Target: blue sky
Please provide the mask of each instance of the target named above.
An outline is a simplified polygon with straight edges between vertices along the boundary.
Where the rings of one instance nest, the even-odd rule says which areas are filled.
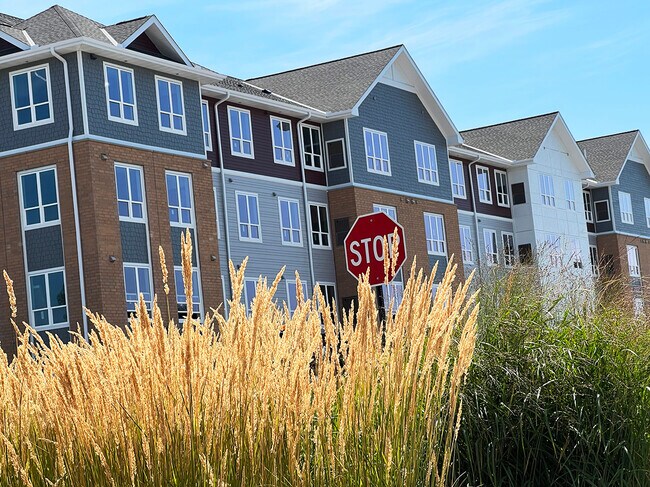
[[[557,110],[561,111],[575,137],[579,139],[639,128],[650,142],[650,1],[557,0],[415,1],[381,0],[284,0],[233,0],[178,2],[162,0],[129,0],[93,1],[71,0],[61,5],[104,23],[110,23],[152,13],[156,14],[189,57],[220,72],[244,78],[265,74],[404,43],[459,129],[464,129]],[[23,17],[29,16],[52,5],[42,1],[20,2],[0,0],[0,11]]]

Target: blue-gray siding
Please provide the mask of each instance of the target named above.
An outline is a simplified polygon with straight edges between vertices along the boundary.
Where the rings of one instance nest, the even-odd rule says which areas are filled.
[[[344,139],[346,154],[347,168],[337,169],[332,171],[328,170],[327,175],[327,181],[329,186],[333,186],[350,182],[350,172],[347,150],[347,143],[344,122],[343,120],[333,121],[322,125],[322,131],[324,143],[325,145],[329,141],[339,139]],[[327,167],[329,170],[329,163]]]
[[[120,226],[122,253],[123,262],[145,264],[149,264],[149,253],[148,249],[146,225],[142,223],[130,222],[125,222],[121,221]]]
[[[60,224],[51,226],[25,231],[25,251],[27,259],[27,267],[29,272],[60,267],[64,267],[63,247],[61,229]]]
[[[459,213],[459,226],[465,226],[470,229],[472,242],[473,264],[464,263],[464,268],[466,276],[479,266],[479,262],[485,266],[485,245],[483,231],[487,229],[496,231],[497,235],[497,242],[500,260],[500,264],[504,263],[503,259],[504,251],[502,233],[514,233],[512,221],[500,219],[494,219],[484,215],[478,215],[478,230],[479,234],[478,239],[476,233],[476,226],[474,220],[474,216],[464,213]],[[517,248],[518,243],[515,239],[515,251]]]
[[[613,226],[612,221],[614,209],[612,207],[611,201],[609,201],[609,188],[605,187],[606,188],[596,188],[591,191],[592,197],[592,201],[594,209],[594,220],[596,220],[596,216],[595,203],[599,201],[608,201],[610,214],[610,221],[602,222],[595,222],[596,233],[611,231],[613,230]]]
[[[183,228],[172,226],[171,229],[171,239],[173,254],[173,262],[176,267],[182,265],[181,250],[181,235],[185,233],[185,229]],[[192,247],[192,265],[197,267],[196,250],[196,242],[197,242],[194,230],[193,229],[189,229],[194,244]]]
[[[611,187],[613,216],[617,231],[646,237],[650,237],[650,229],[647,225],[645,211],[644,198],[650,198],[650,175],[644,164],[628,160],[624,166],[619,179],[619,184]],[[629,193],[631,198],[634,224],[623,223],[621,217],[619,199],[619,191],[625,192]]]

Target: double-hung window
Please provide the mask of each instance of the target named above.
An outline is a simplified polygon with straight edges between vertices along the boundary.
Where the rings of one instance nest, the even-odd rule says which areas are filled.
[[[171,226],[194,226],[193,208],[192,201],[192,186],[189,174],[167,172],[166,177],[168,201],[169,215]]]
[[[476,166],[477,182],[478,189],[479,195],[479,201],[483,203],[490,204],[492,203],[492,196],[489,172],[488,168],[480,166]]]
[[[320,130],[318,126],[306,125],[303,124],[301,129],[302,131],[303,159],[305,168],[312,170],[323,171],[323,159]]]
[[[553,177],[547,174],[540,174],[539,177],[540,190],[541,200],[543,205],[555,207],[555,194],[554,190]]]
[[[465,199],[466,197],[466,188],[465,184],[464,171],[462,162],[454,160],[449,160],[451,177],[452,187],[452,191],[453,197]]]
[[[392,206],[377,204],[373,204],[373,212],[376,213],[380,212],[384,213],[390,217],[393,221],[397,222],[396,208]]]
[[[232,155],[249,158],[254,158],[254,152],[251,119],[250,111],[229,106],[228,109],[228,114],[230,134],[230,143]]]
[[[298,292],[297,282],[294,280],[288,280],[286,283],[288,300],[287,305],[289,310],[291,316],[296,310],[298,306]],[[306,282],[301,282],[301,286],[302,290],[301,297],[303,303],[307,298],[307,294],[308,290]]]
[[[499,261],[498,259],[497,232],[494,230],[488,229],[484,229],[483,232],[485,255],[487,260],[487,264],[491,266],[497,265]]]
[[[566,204],[567,209],[574,211],[576,210],[576,203],[575,190],[574,185],[572,180],[565,179],[564,184]]]
[[[629,274],[632,277],[641,277],[638,249],[636,246],[631,245],[627,245],[627,254]]]
[[[591,193],[588,191],[583,191],[583,200],[585,211],[585,216],[586,222],[592,223],[594,222],[591,198]]]
[[[367,169],[369,172],[387,175],[391,175],[390,159],[389,154],[387,134],[379,131],[364,128],[365,154],[366,152]]]
[[[417,169],[418,181],[425,184],[439,185],[437,159],[435,146],[421,142],[415,141],[415,150]]]
[[[32,317],[31,323],[37,330],[61,328],[68,325],[68,319],[66,293],[65,278],[65,273],[63,268],[51,269],[45,271],[29,273],[29,286]]]
[[[53,122],[52,99],[48,64],[10,73],[10,85],[13,113],[13,125],[15,130],[41,125]]]
[[[460,234],[460,238],[463,264],[473,264],[474,262],[473,245],[471,231],[470,227],[466,226],[459,226]]]
[[[622,223],[630,224],[634,224],[633,211],[632,209],[631,196],[630,194],[625,192],[620,191],[618,192],[619,198],[619,202],[621,218]]]
[[[444,224],[444,220],[442,215],[426,213],[424,213],[425,233],[426,237],[427,249],[428,254],[435,255],[446,256],[446,244]]]
[[[138,305],[140,295],[142,295],[145,302],[147,310],[151,310],[153,293],[151,283],[151,270],[150,266],[146,264],[124,263],[124,277],[127,308],[127,314],[135,313]]]
[[[309,203],[312,244],[313,247],[330,248],[329,224],[327,206],[328,205],[315,203]]]
[[[507,173],[505,171],[495,170],[495,180],[496,186],[497,202],[498,206],[507,207],[511,206],[510,205],[508,187]]]
[[[516,258],[515,252],[514,235],[508,232],[501,232],[503,246],[504,264],[506,267],[510,267],[514,266]]]
[[[143,179],[142,170],[140,167],[115,164],[115,174],[117,194],[119,219],[123,221],[131,221],[144,222],[145,218]]]
[[[324,298],[325,302],[329,305],[332,310],[336,309],[335,302],[336,304],[336,298],[335,285],[332,283],[325,283],[321,282],[317,284]]]
[[[187,317],[188,310],[187,305],[187,299],[183,277],[183,270],[181,266],[174,266],[174,273],[179,322],[184,321]],[[193,267],[192,272],[192,318],[196,319],[200,319],[201,315],[201,300],[199,270]]]
[[[236,194],[238,219],[239,239],[245,241],[262,241],[258,203],[258,194],[237,192]]]
[[[123,67],[104,63],[108,118],[110,120],[134,125],[138,125],[136,99],[134,81],[134,74],[133,70]]]
[[[605,222],[610,221],[609,200],[602,200],[594,202],[594,209],[596,217],[596,222]]]
[[[202,114],[202,125],[203,129],[204,145],[207,152],[212,152],[212,140],[210,120],[209,111],[209,104],[207,100],[203,100],[201,104]]]
[[[20,188],[23,211],[23,219],[25,228],[40,226],[47,226],[55,224],[60,221],[58,200],[57,181],[56,171],[54,167],[21,173],[20,178]]]
[[[347,167],[346,155],[344,138],[337,139],[326,141],[327,156],[328,158],[328,166],[330,171],[340,169]]]
[[[299,204],[298,200],[283,198],[279,198],[279,207],[282,241],[283,245],[287,245],[302,246],[302,237]]]
[[[156,86],[159,116],[159,129],[163,131],[185,135],[186,131],[183,92],[183,87],[181,82],[156,76]]]
[[[293,144],[291,124],[290,120],[283,119],[274,116],[270,116],[274,159],[275,164],[276,163],[294,166],[293,151]]]
[[[644,200],[645,214],[646,220],[646,224],[650,229],[650,198],[645,197]]]

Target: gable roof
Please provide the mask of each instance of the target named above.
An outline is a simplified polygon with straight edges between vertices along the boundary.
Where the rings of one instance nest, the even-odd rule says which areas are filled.
[[[617,179],[640,132],[636,130],[592,138],[578,141],[578,145],[583,151],[587,160],[592,168],[598,182],[615,182]]]
[[[44,45],[79,37],[87,37],[98,41],[107,42],[109,41],[101,31],[102,25],[95,21],[57,5],[55,5],[25,20],[13,25],[14,29],[25,30],[37,45]]]
[[[550,113],[472,129],[460,132],[467,145],[516,161],[528,160],[534,158],[558,116],[558,111]]]
[[[399,45],[383,49],[279,73],[247,80],[254,85],[264,88],[305,105],[321,111],[334,113],[352,109],[403,46]]]
[[[105,29],[115,40],[118,44],[122,43],[132,35],[153,16],[149,15],[138,18],[120,22],[109,26],[106,26]]]

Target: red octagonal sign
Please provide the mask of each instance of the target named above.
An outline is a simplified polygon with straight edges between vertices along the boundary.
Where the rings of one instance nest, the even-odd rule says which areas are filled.
[[[369,279],[371,285],[380,285],[386,282],[384,267],[384,250],[383,243],[385,238],[388,242],[389,253],[391,252],[394,232],[397,228],[397,246],[398,252],[395,268],[396,274],[406,260],[406,252],[404,231],[403,227],[384,213],[378,212],[358,217],[344,240],[347,270],[357,279],[369,269]],[[393,274],[388,276],[387,282],[392,281],[395,276]]]

